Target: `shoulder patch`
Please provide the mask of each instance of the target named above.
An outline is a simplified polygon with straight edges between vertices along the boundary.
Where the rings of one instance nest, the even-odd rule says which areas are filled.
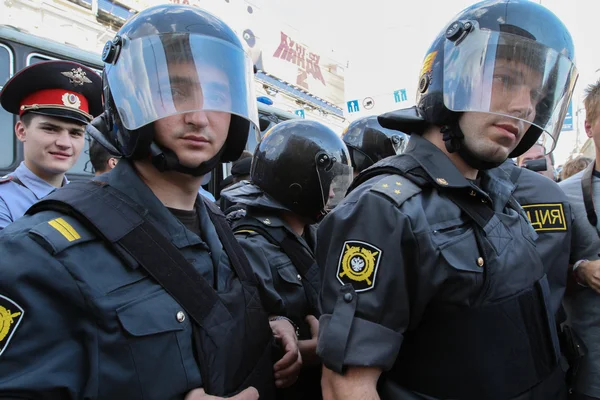
[[[24,314],[24,310],[15,302],[7,297],[0,295],[0,357],[7,347],[11,339],[23,318]]]
[[[374,184],[370,190],[376,192],[381,193],[394,202],[399,206],[407,200],[417,194],[421,192],[421,188],[408,179],[400,175],[392,175],[384,178]]]
[[[71,246],[96,239],[96,236],[81,224],[78,220],[73,217],[63,215],[39,224],[29,231],[29,235],[34,237],[37,241],[42,240],[52,255],[56,255]]]
[[[567,224],[562,203],[547,203],[543,204],[537,204],[521,205],[531,224],[536,232],[558,232],[567,230]]]
[[[351,284],[354,288],[356,292],[363,292],[374,288],[375,284],[378,267],[382,256],[382,251],[374,245],[360,241],[346,241],[343,246],[341,252],[337,270],[337,279],[342,285],[347,284]]]

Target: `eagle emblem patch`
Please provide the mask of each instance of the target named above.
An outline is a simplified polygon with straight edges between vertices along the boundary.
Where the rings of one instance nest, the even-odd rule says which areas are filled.
[[[0,356],[1,356],[21,321],[23,319],[24,311],[19,305],[7,297],[0,295]]]
[[[380,249],[368,243],[357,241],[346,241],[343,246],[340,257],[337,272],[337,279],[343,284],[351,284],[356,292],[368,291],[374,287],[378,268],[382,253]]]

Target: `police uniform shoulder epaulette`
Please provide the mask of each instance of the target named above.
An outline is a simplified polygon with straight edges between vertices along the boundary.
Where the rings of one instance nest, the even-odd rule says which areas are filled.
[[[378,181],[371,187],[370,191],[380,193],[394,202],[398,207],[408,199],[421,192],[421,188],[408,179],[400,175],[390,175]]]
[[[53,213],[56,217],[35,226],[29,231],[29,235],[49,251],[53,256],[70,247],[86,242],[97,239],[97,236],[87,229],[83,224],[73,217]]]
[[[251,236],[257,235],[258,233],[250,227],[244,226],[240,226],[239,228],[235,228],[233,229],[234,235],[245,235],[246,237]]]

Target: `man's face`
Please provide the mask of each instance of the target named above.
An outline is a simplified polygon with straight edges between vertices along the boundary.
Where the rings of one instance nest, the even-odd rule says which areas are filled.
[[[213,67],[205,66],[200,66],[201,70],[197,70],[193,63],[171,64],[168,71],[174,105],[182,113],[160,119],[155,122],[156,140],[162,145],[175,152],[181,164],[186,167],[194,168],[211,159],[221,150],[227,138],[231,117],[231,113],[218,111],[201,111],[206,108],[217,108],[229,110],[231,101],[229,87],[225,74]]]
[[[72,167],[79,157],[84,145],[85,125],[66,119],[61,119],[43,115],[34,115],[28,127],[20,120],[15,127],[16,136],[24,145],[24,158],[27,165],[35,173],[42,176],[60,174],[64,173]]]
[[[547,171],[538,171],[538,173],[547,177],[554,180],[554,168],[552,164],[551,159],[549,155],[545,155],[545,151],[544,147],[538,144],[534,144],[526,153],[519,157],[518,162],[518,167],[523,167],[525,163],[529,161],[542,159],[546,159]]]
[[[587,136],[593,140],[595,144],[595,145],[598,149],[600,146],[600,116],[593,121],[588,121],[586,118],[585,124],[585,128]]]
[[[500,59],[496,61],[491,89],[490,112],[465,112],[458,122],[465,137],[464,141],[468,148],[482,159],[492,162],[503,162],[517,146],[535,119],[536,113],[536,107],[541,98],[542,77],[539,72],[520,62]]]

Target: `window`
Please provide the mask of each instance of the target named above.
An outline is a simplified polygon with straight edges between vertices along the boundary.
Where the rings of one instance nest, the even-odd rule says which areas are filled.
[[[27,64],[28,66],[42,62],[53,60],[56,60],[56,58],[33,53],[28,56],[27,60]]]
[[[10,167],[13,163],[15,158],[15,147],[14,122],[15,124],[14,116],[0,107],[0,168]],[[12,51],[6,46],[0,43],[0,90],[13,74],[14,72],[14,61]]]

